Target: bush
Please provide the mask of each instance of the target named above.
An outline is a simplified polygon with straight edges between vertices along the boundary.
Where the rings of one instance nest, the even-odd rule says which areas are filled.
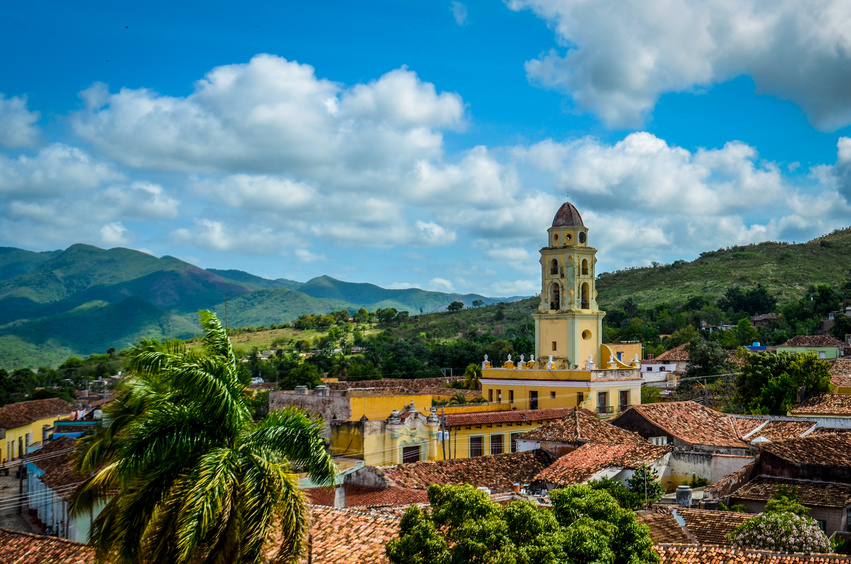
[[[776,552],[823,553],[829,553],[831,548],[828,538],[813,519],[786,512],[787,513],[764,513],[747,521],[726,536],[737,546],[743,548],[767,550]]]

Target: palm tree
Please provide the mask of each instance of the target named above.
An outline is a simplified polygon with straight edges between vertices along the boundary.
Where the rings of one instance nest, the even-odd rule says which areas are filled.
[[[75,463],[79,472],[93,476],[72,494],[71,512],[81,514],[105,502],[105,506],[91,526],[90,541],[98,550],[99,559],[117,563],[190,562],[194,563],[257,562],[264,558],[265,542],[274,533],[284,539],[276,560],[286,562],[298,558],[308,528],[307,507],[293,471],[306,471],[314,482],[327,484],[332,482],[337,470],[320,437],[321,423],[292,408],[274,412],[254,423],[245,392],[238,378],[237,362],[227,334],[213,313],[200,312],[204,332],[204,351],[195,351],[176,341],[162,347],[151,341],[142,341],[132,352],[131,368],[134,374],[105,410],[106,427],[102,433],[81,439]]]

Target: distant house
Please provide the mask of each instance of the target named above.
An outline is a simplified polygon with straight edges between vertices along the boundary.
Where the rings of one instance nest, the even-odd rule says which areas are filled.
[[[592,412],[581,409],[575,409],[562,418],[546,423],[540,427],[522,434],[517,440],[517,450],[521,452],[541,448],[546,450],[557,456],[561,456],[575,450],[586,443],[633,444],[647,444],[646,440],[639,435],[615,426],[596,417]]]
[[[830,371],[832,384],[834,393],[841,394],[851,394],[851,358],[839,358],[832,362]]]
[[[670,358],[664,360],[657,358],[649,354],[647,359],[641,361],[640,367],[641,375],[645,385],[657,387],[675,387],[682,373],[680,370],[678,362]]]
[[[70,417],[76,407],[58,398],[49,398],[15,403],[0,407],[0,465],[20,457],[26,450],[29,445],[41,442],[48,437],[49,431],[57,420]]]
[[[743,504],[751,512],[760,512],[781,486],[796,488],[802,504],[810,508],[810,516],[817,520],[829,536],[838,531],[848,531],[851,524],[851,432],[829,432],[829,429],[817,428],[805,436],[772,443],[759,444],[755,462],[705,489],[705,499],[716,499],[728,504],[735,503]]]
[[[93,515],[79,515],[75,517],[70,516],[68,509],[69,495],[85,478],[74,473],[71,459],[76,439],[64,436],[47,443],[39,449],[29,454],[27,458],[27,505],[36,512],[36,517],[43,526],[48,527],[58,536],[74,541],[83,542],[87,541],[92,519],[97,516],[104,504],[100,504]]]
[[[602,478],[610,478],[622,481],[629,479],[640,465],[649,465],[660,474],[663,472],[673,447],[657,446],[645,442],[641,444],[622,444],[588,443],[563,456],[536,475],[533,482],[542,484],[542,489],[551,490],[556,488],[585,483]]]
[[[851,394],[824,394],[809,398],[789,412],[790,416],[816,421],[820,427],[835,429],[851,429]]]
[[[765,314],[756,315],[748,317],[751,323],[754,327],[759,327],[766,326],[772,320],[781,318],[783,314],[773,313],[767,313]]]
[[[782,344],[777,346],[777,352],[798,353],[803,353],[812,352],[822,359],[836,359],[843,355],[845,343],[827,335],[798,335]]]
[[[689,361],[689,355],[686,349],[687,343],[684,343],[655,357],[656,364],[664,364],[668,369],[673,365],[676,367],[672,372],[683,373],[687,370]]]

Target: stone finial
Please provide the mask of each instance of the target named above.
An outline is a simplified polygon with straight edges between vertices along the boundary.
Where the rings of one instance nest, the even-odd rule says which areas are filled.
[[[484,360],[482,363],[482,369],[486,369],[487,368],[488,360],[488,356],[486,353],[484,356]]]
[[[521,354],[520,361],[518,368],[521,369],[523,369],[525,364],[525,355]]]
[[[508,354],[507,358],[507,362],[512,362],[512,358],[511,354]]]
[[[614,360],[614,355],[610,355],[609,366],[610,369],[615,369],[616,367],[615,358]]]
[[[546,365],[546,369],[548,370],[552,370],[553,368],[553,356],[551,355],[549,355],[549,359]]]
[[[636,368],[640,366],[640,362],[638,353],[636,353],[634,357],[633,363],[632,363],[635,368],[636,366]]]

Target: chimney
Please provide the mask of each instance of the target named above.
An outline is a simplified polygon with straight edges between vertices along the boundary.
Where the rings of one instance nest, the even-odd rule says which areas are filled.
[[[341,509],[346,507],[346,498],[344,485],[339,485],[335,488],[334,507],[337,508],[341,508]]]

